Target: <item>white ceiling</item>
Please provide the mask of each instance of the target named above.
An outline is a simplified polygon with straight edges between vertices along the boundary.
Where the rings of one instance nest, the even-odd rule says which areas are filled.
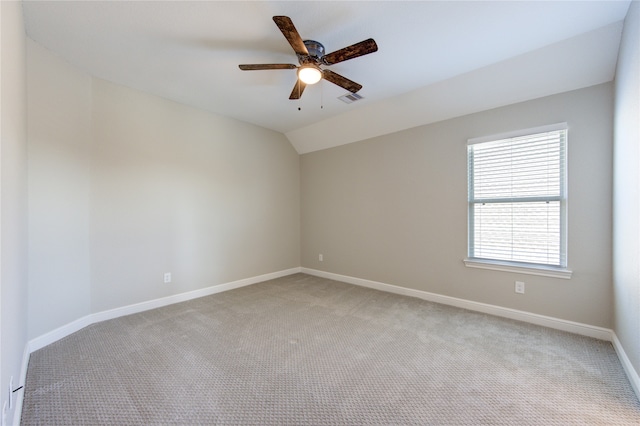
[[[94,76],[189,105],[285,133],[299,153],[310,152],[472,112],[613,80],[622,24],[630,1],[599,1],[265,1],[24,1],[27,36]],[[322,41],[328,53],[370,37],[377,41],[379,52],[333,65],[331,69],[363,85],[361,101],[348,105],[336,99],[347,92],[327,81],[307,88],[299,102],[287,99],[296,80],[295,70],[239,71],[238,63],[297,63],[294,52],[272,20],[273,15],[289,15],[303,38]]]

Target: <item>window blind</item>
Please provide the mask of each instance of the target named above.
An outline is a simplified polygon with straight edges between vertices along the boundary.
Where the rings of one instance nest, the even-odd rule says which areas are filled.
[[[468,146],[469,251],[468,256],[472,258],[562,267],[566,267],[566,145],[567,133],[566,125],[558,129],[475,143],[471,141]]]

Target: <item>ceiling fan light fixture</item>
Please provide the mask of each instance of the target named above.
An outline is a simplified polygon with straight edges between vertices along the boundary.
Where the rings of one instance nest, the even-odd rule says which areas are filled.
[[[298,68],[298,77],[304,84],[311,85],[317,83],[322,77],[322,71],[317,67],[312,65],[309,65]]]
[[[351,45],[325,55],[325,49],[321,42],[310,40],[303,40],[289,17],[285,16],[274,16],[273,20],[296,54],[300,66],[289,64],[243,64],[238,66],[242,71],[265,70],[296,69],[298,78],[288,99],[295,100],[300,98],[306,86],[315,84],[323,79],[355,94],[361,89],[362,85],[350,80],[343,76],[328,69],[322,69],[321,66],[329,66],[378,51],[377,43],[371,38]]]

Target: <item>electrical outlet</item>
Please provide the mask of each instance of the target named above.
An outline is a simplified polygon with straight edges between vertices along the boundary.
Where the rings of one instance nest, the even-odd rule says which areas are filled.
[[[323,260],[323,254],[319,254],[319,261],[322,262]]]
[[[516,281],[515,284],[515,292],[520,294],[524,294],[525,292],[525,283],[520,281]]]
[[[164,274],[164,283],[171,283],[172,279],[171,273],[169,272],[165,273]]]

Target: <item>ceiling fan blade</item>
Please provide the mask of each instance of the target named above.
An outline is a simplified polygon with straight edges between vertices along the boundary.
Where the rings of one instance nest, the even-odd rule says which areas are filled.
[[[238,66],[242,70],[262,70],[283,69],[294,69],[298,66],[291,64],[242,64]]]
[[[352,45],[331,53],[325,55],[322,59],[325,64],[330,65],[375,52],[378,50],[376,42],[371,38]]]
[[[330,70],[323,70],[323,78],[353,93],[358,92],[363,86],[346,78]]]
[[[289,98],[291,100],[301,99],[300,98],[306,86],[306,84],[305,83],[298,79],[297,78],[296,83],[296,84],[293,89]]]
[[[293,49],[296,54],[308,56],[309,53],[302,39],[290,18],[286,16],[274,16],[273,19],[276,24],[283,34]]]

